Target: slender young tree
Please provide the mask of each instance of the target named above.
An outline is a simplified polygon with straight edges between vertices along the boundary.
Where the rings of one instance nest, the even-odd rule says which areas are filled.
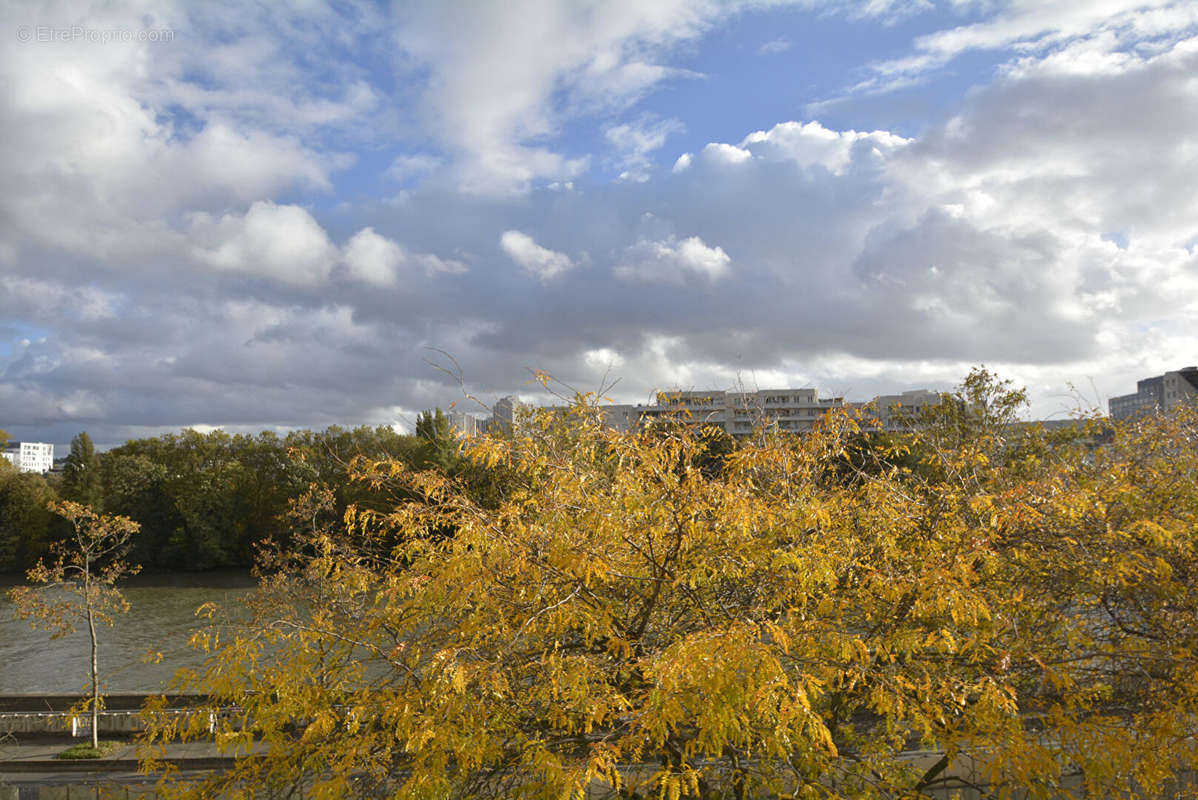
[[[86,622],[90,645],[90,702],[92,747],[98,749],[98,716],[100,701],[97,624],[113,624],[115,614],[126,612],[130,606],[115,585],[119,579],[136,574],[141,567],[126,563],[123,559],[140,525],[126,517],[97,514],[90,507],[70,501],[49,504],[50,509],[72,524],[73,534],[52,547],[55,560],[49,566],[42,560],[26,574],[31,585],[19,587],[9,592],[19,617],[29,620],[34,629],[52,630],[52,638],[59,638],[75,631],[77,623]]]

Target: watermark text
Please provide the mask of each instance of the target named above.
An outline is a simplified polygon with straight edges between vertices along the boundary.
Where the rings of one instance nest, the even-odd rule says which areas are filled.
[[[175,31],[168,28],[151,29],[141,28],[98,28],[79,25],[65,26],[37,25],[22,25],[17,27],[16,38],[21,43],[75,43],[80,42],[106,44],[113,43],[174,42]]]

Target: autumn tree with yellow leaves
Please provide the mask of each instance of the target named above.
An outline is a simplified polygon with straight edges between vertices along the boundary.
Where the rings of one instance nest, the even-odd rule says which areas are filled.
[[[53,560],[47,564],[43,559],[27,572],[28,585],[14,588],[8,593],[18,617],[27,619],[34,628],[51,631],[51,638],[59,638],[75,632],[77,624],[86,626],[90,648],[88,708],[92,751],[99,751],[98,716],[101,706],[98,648],[98,625],[113,625],[115,615],[127,612],[129,605],[116,585],[119,580],[136,574],[141,567],[125,562],[132,538],[141,528],[137,523],[124,516],[100,514],[87,505],[71,501],[50,503],[49,509],[70,523],[70,535],[51,546]]]
[[[186,796],[281,796],[298,789],[313,797],[919,797],[971,782],[996,795],[1018,788],[1035,797],[1053,797],[1072,774],[1095,796],[1152,796],[1195,762],[1198,713],[1198,439],[1193,414],[1108,429],[1093,422],[1052,440],[1038,427],[1012,425],[1023,396],[982,369],[908,436],[888,439],[864,457],[859,442],[869,422],[834,412],[802,438],[762,430],[711,465],[706,448],[719,439],[674,423],[622,434],[603,427],[597,409],[579,402],[568,416],[538,415],[513,436],[470,438],[461,456],[479,469],[503,470],[502,492],[481,504],[460,481],[435,470],[414,472],[393,461],[357,463],[358,477],[398,498],[389,511],[351,511],[343,526],[321,516],[319,493],[304,499],[305,535],[264,581],[249,620],[215,619],[194,641],[211,654],[205,668],[180,675],[180,688],[212,696],[189,725],[163,721],[146,739],[147,768],[162,743],[205,735],[213,712],[220,747],[246,756],[233,770],[196,782],[168,774],[161,788]]]

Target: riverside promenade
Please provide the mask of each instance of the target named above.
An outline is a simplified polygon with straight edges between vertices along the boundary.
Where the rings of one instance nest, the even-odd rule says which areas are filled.
[[[119,799],[155,798],[155,777],[139,774],[136,745],[128,744],[99,759],[64,760],[56,758],[58,754],[79,740],[74,738],[38,736],[16,740],[11,737],[0,738],[0,800],[94,800],[100,797]],[[230,768],[234,759],[219,754],[214,744],[203,742],[168,745],[165,758],[182,772],[203,772]]]
[[[14,732],[15,724],[0,730],[0,800],[98,800],[103,797],[115,800],[148,800],[157,796],[155,776],[138,774],[137,746],[131,742],[135,734],[122,731],[134,718],[146,695],[111,695],[108,707],[114,730],[108,734],[101,723],[102,738],[130,742],[97,759],[67,760],[56,758],[65,749],[84,740],[64,732],[62,719],[69,719],[69,709],[79,701],[78,696],[65,695],[19,696],[0,696],[0,718],[38,715],[39,732]],[[997,787],[986,785],[976,762],[963,754],[944,770],[942,782],[925,790],[925,795],[936,800],[984,800],[995,795]],[[236,758],[221,754],[213,742],[190,742],[168,744],[162,758],[186,776],[232,768]],[[1071,800],[1086,797],[1082,776],[1076,772],[1062,775],[1054,797]],[[1195,772],[1188,772],[1159,795],[1160,799],[1193,795],[1198,785]],[[943,752],[911,750],[898,756],[924,772],[941,760]],[[181,712],[207,699],[194,695],[174,695],[168,701],[169,712]],[[655,770],[655,765],[630,765],[629,770]],[[47,727],[39,725],[52,717],[60,721]],[[1026,792],[1015,790],[1012,797],[1026,797]]]
[[[136,746],[131,744],[114,751],[105,758],[74,761],[56,759],[57,754],[79,740],[56,737],[22,742],[0,741],[0,800],[149,800],[156,797],[155,777],[137,773]],[[186,743],[169,745],[165,757],[183,773],[197,773],[230,768],[234,759],[219,754],[212,743]],[[924,795],[935,800],[988,800],[996,795],[995,787],[979,785],[971,781],[950,781],[926,791]],[[1087,797],[1080,774],[1064,775],[1055,797],[1065,800],[1077,800]],[[1194,773],[1190,773],[1153,800],[1191,795],[1197,785]],[[934,760],[936,753],[915,754],[911,757]],[[1013,798],[1027,797],[1027,792],[1017,790],[1012,793]]]
[[[79,695],[0,695],[0,800],[93,800],[98,797],[127,798],[153,798],[156,777],[138,774],[137,746],[131,741],[138,728],[139,710],[147,695],[142,694],[113,694],[105,696],[105,710],[101,716],[101,736],[105,739],[130,742],[101,758],[72,760],[56,758],[65,749],[86,739],[70,735],[70,709],[81,701]],[[203,772],[226,769],[232,766],[234,758],[220,754],[212,742],[171,743],[166,750],[164,758],[182,772]],[[195,695],[175,695],[168,698],[168,709],[178,712],[205,699]]]

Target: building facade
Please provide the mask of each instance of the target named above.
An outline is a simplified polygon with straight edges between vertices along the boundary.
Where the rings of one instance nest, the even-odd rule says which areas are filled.
[[[657,404],[639,408],[638,420],[668,417],[680,417],[698,424],[715,426],[734,436],[746,436],[758,425],[772,426],[784,432],[800,433],[810,431],[816,421],[831,409],[847,407],[843,397],[821,398],[815,388],[761,390],[753,392],[701,391],[662,392],[657,395]]]
[[[876,419],[882,430],[899,432],[910,430],[918,423],[922,410],[940,403],[944,398],[943,393],[922,389],[903,391],[899,394],[879,395],[867,403],[852,403],[868,419]]]
[[[460,411],[451,411],[449,415],[450,422],[455,431],[459,436],[468,437],[482,433],[485,429],[485,421],[473,415]]]
[[[491,424],[504,431],[512,431],[527,405],[518,398],[510,395],[500,399],[493,405],[492,410]]]
[[[17,442],[8,444],[3,453],[4,457],[10,461],[17,469],[23,472],[36,472],[44,474],[50,471],[53,467],[54,455],[54,444],[35,442]]]
[[[605,404],[601,403],[598,407],[601,414],[604,425],[620,432],[627,432],[635,429],[639,423],[639,407],[629,404]]]
[[[821,397],[815,388],[790,388],[740,392],[720,390],[659,392],[651,405],[613,404],[600,401],[596,407],[605,426],[623,432],[635,430],[647,422],[660,419],[680,419],[689,424],[715,426],[734,436],[743,437],[762,426],[799,434],[811,431],[817,421],[830,411],[837,408],[853,411],[882,430],[895,431],[911,430],[920,409],[941,402],[943,393],[922,389],[876,397],[867,403],[849,403],[842,396]],[[461,435],[469,435],[491,429],[511,431],[527,406],[515,397],[507,396],[496,402],[492,409],[494,416],[487,420],[476,420],[465,414],[453,414],[450,419]],[[541,410],[565,412],[567,406],[548,406]]]
[[[1169,412],[1183,404],[1192,404],[1198,401],[1198,367],[1190,366],[1137,381],[1137,391],[1133,394],[1110,398],[1108,402],[1109,416],[1114,419],[1126,419],[1142,414],[1156,411]]]

